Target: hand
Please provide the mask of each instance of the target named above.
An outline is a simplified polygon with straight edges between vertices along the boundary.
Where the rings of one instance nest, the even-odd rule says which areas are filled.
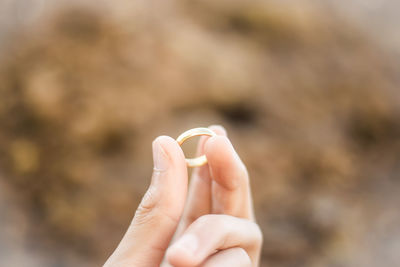
[[[151,184],[138,209],[126,234],[117,248],[104,266],[136,266],[140,267],[159,266],[166,255],[163,266],[173,265],[177,267],[202,266],[258,266],[260,252],[262,240],[262,234],[254,219],[248,174],[244,165],[234,150],[223,128],[217,125],[211,128],[219,135],[214,137],[201,137],[198,148],[198,154],[205,154],[208,159],[208,164],[196,169],[193,174],[187,198],[187,169],[182,150],[174,139],[165,136],[157,138],[153,143],[154,170]],[[168,248],[175,233],[175,242]]]

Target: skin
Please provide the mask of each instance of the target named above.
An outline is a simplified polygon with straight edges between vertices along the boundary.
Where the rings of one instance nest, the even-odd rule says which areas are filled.
[[[175,140],[170,137],[162,136],[155,139],[153,143],[153,149],[154,169],[150,186],[142,200],[125,235],[116,249],[107,261],[104,266],[135,266],[139,267],[160,266],[188,267],[201,266],[205,267],[226,266],[238,267],[243,266],[258,266],[262,241],[262,234],[259,227],[255,222],[248,174],[245,166],[240,159],[226,135],[226,131],[220,126],[209,127],[219,136],[201,138],[198,145],[198,155],[206,154],[209,163],[194,170],[188,190],[187,169],[183,152]]]

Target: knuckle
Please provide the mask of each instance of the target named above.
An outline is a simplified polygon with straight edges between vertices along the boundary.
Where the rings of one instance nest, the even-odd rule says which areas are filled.
[[[204,215],[200,217],[195,221],[198,226],[203,226],[208,224],[210,220],[211,215],[207,214],[208,215]]]
[[[154,219],[155,215],[154,210],[156,208],[159,201],[159,197],[154,187],[152,185],[145,194],[135,214],[135,223],[141,224],[146,223],[150,220]]]
[[[254,242],[255,246],[260,247],[262,246],[263,240],[263,236],[262,231],[260,227],[257,223],[253,222],[252,221],[254,232]]]
[[[160,223],[171,223],[177,224],[179,221],[179,214],[171,211],[168,206],[162,203],[163,199],[158,186],[151,184],[149,188],[145,194],[135,213],[134,220],[132,221],[135,225],[142,224],[153,224],[157,225]]]
[[[222,215],[211,214],[207,214],[200,217],[196,220],[196,223],[198,227],[208,227],[212,225],[214,229],[215,228],[219,228],[223,226],[223,220]]]
[[[151,185],[145,194],[139,206],[139,210],[140,209],[144,212],[148,212],[154,209],[157,205],[159,201],[159,197],[160,198],[155,187]]]
[[[250,257],[246,251],[245,249],[241,248],[237,248],[236,252],[238,256],[238,260],[239,262],[238,266],[252,266],[252,262]]]

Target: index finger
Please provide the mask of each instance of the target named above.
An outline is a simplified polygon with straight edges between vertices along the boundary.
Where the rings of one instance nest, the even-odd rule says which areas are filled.
[[[215,136],[208,139],[205,144],[204,149],[208,162],[210,173],[212,180],[212,213],[225,214],[248,219],[254,219],[254,218],[248,171],[233,147],[229,139],[225,136]]]

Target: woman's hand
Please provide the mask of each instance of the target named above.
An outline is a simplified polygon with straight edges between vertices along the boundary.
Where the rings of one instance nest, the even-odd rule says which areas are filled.
[[[201,137],[198,148],[198,154],[206,154],[209,163],[196,169],[193,174],[187,198],[187,170],[183,152],[175,140],[169,137],[159,137],[153,143],[154,170],[151,184],[140,205],[127,232],[116,250],[104,266],[134,266],[143,267],[160,265],[165,255],[163,266],[187,267],[192,266],[258,266],[260,252],[262,240],[262,234],[254,219],[248,174],[245,167],[226,136],[225,130],[219,126],[214,126],[210,128],[219,135],[212,137]],[[175,234],[174,242],[170,241]]]

